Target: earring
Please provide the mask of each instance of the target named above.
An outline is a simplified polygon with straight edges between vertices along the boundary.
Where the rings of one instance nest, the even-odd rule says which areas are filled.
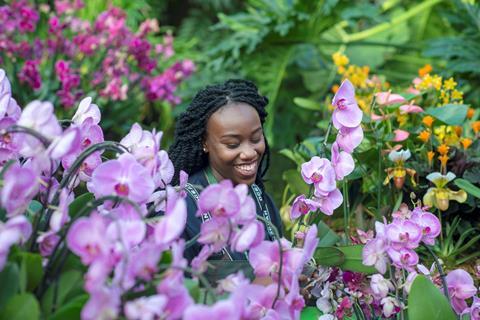
[[[204,151],[202,152],[207,153],[207,149],[204,145],[203,150]]]

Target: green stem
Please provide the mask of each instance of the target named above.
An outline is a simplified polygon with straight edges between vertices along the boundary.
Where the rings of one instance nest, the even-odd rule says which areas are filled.
[[[349,206],[348,181],[349,180],[345,179],[343,181],[343,193],[344,199],[343,203],[344,215],[344,223],[345,241],[346,245],[348,245],[350,241],[350,227],[349,220],[350,214],[349,210],[350,210]]]
[[[377,179],[377,220],[381,219],[380,211],[381,207],[381,200],[382,182],[382,178],[381,180],[382,174],[382,143],[379,139],[379,141],[377,141],[378,154],[378,158]]]
[[[444,293],[445,297],[446,296],[449,303],[450,305],[450,298],[446,281],[446,277],[442,267],[440,263],[438,258],[433,251],[428,245],[424,244],[422,244],[427,250],[433,258],[436,265],[442,281]]]

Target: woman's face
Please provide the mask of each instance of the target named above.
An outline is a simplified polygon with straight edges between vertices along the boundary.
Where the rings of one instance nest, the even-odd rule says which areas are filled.
[[[256,110],[251,106],[245,103],[229,103],[212,114],[207,123],[206,134],[204,146],[208,154],[209,162],[215,176],[218,180],[229,179],[235,184],[245,183],[249,185],[255,182],[256,177],[260,162],[265,151],[265,143],[260,118]]]

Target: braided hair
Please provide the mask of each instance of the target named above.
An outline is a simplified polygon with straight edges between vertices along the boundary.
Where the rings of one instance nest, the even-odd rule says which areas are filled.
[[[259,94],[258,89],[251,81],[236,79],[231,79],[222,84],[211,85],[198,92],[186,110],[179,117],[177,121],[174,137],[174,141],[168,152],[170,158],[175,168],[175,175],[173,179],[173,184],[178,184],[180,170],[184,171],[190,175],[204,168],[208,165],[208,156],[203,150],[202,144],[206,133],[207,122],[211,115],[222,107],[232,102],[238,102],[245,103],[256,109],[263,127],[267,113],[265,108],[268,103],[268,98]],[[268,143],[265,138],[265,151],[260,162],[259,173],[257,175],[255,183],[263,189],[263,178],[268,168],[270,155]]]

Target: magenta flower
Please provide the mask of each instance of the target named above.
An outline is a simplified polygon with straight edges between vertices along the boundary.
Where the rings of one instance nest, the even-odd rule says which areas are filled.
[[[317,157],[319,156],[315,156],[310,159],[312,160],[302,164],[301,174],[304,180],[307,184],[314,184],[317,192],[325,195],[332,191],[336,188],[335,172],[333,167],[328,159]]]
[[[198,202],[199,208],[197,215],[205,212],[209,212],[216,217],[232,217],[240,210],[240,200],[230,180],[224,180],[217,184],[210,185],[202,191]]]
[[[7,211],[7,217],[15,216],[24,213],[30,202],[35,196],[39,189],[37,174],[31,169],[27,167],[23,167],[18,163],[13,163],[4,174],[3,181],[3,186],[0,192],[0,200],[1,206]]]
[[[364,135],[361,126],[352,128],[344,127],[339,128],[336,140],[340,148],[348,153],[352,153],[355,148],[359,146],[363,139]]]
[[[344,151],[339,150],[338,142],[333,142],[331,149],[331,163],[334,168],[337,180],[343,180],[343,178],[351,173],[354,169],[354,161],[352,156],[348,153]]]
[[[417,225],[416,223],[409,220],[401,220],[399,219],[394,221],[386,227],[386,234],[391,246],[397,250],[403,248],[413,249],[418,247],[419,243],[422,238],[422,228]]]
[[[43,257],[47,257],[51,255],[59,240],[60,240],[60,236],[58,236],[54,231],[50,231],[40,235],[37,239],[37,243],[39,243],[39,249],[40,253]]]
[[[134,157],[128,153],[124,153],[117,159],[108,161],[98,166],[92,174],[92,180],[86,184],[88,189],[95,194],[96,198],[108,195],[116,195],[126,197],[139,203],[144,203],[148,200],[154,189],[154,185],[152,179],[146,169],[136,161]]]
[[[40,73],[38,67],[40,62],[37,60],[26,60],[22,68],[18,73],[18,77],[21,83],[25,83],[29,85],[33,90],[37,90],[41,88],[42,84],[42,81]]]
[[[87,265],[91,263],[95,260],[109,254],[111,247],[110,243],[105,238],[107,227],[106,220],[97,214],[93,214],[89,217],[82,217],[76,220],[70,228],[66,238],[67,244],[71,251],[80,257],[83,263]]]
[[[435,245],[435,238],[440,234],[441,230],[441,225],[439,219],[433,214],[429,212],[425,211],[418,207],[413,210],[411,220],[422,228],[422,241],[426,244],[431,245]]]
[[[446,279],[448,291],[450,295],[453,308],[457,314],[461,314],[468,306],[465,300],[470,298],[474,296],[477,292],[477,288],[475,287],[474,282],[470,274],[464,270],[460,269],[455,269],[447,274]]]
[[[265,233],[263,224],[258,221],[253,221],[247,225],[245,225],[239,230],[235,232],[231,241],[231,248],[235,251],[239,252],[243,252],[258,245],[265,237]]]
[[[332,120],[336,128],[339,129],[340,126],[343,126],[351,128],[359,126],[361,122],[363,114],[361,110],[358,106],[355,97],[355,91],[353,86],[348,79],[343,81],[343,82],[336,93],[333,99],[332,104],[335,108],[334,112],[333,110]]]

